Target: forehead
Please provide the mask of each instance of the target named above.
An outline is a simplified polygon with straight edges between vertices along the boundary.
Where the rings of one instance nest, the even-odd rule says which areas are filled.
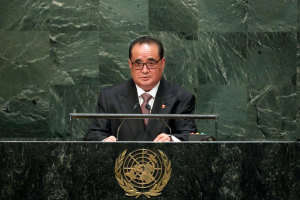
[[[155,58],[159,57],[159,46],[155,43],[141,43],[143,44],[138,43],[134,45],[132,49],[132,58],[134,59],[144,57],[151,58]]]

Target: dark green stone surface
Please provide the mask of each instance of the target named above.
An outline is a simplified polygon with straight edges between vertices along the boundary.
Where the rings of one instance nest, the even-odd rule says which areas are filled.
[[[149,0],[149,30],[154,31],[166,31],[189,32],[196,32],[198,27],[197,20],[197,0],[189,0],[177,1],[167,0],[163,1],[157,0]]]
[[[249,6],[246,0],[228,0],[224,1],[216,0],[197,0],[199,12],[198,17],[198,27],[200,31],[209,31],[222,32],[243,32],[247,31],[247,23],[249,16],[248,10]]]
[[[49,26],[50,18],[49,16],[51,1],[39,0],[25,0],[27,1],[19,0],[1,0],[0,7],[0,29],[14,31],[37,31],[48,30]]]
[[[51,143],[47,142],[39,143],[2,143],[0,145],[0,191],[1,199],[134,199],[134,197],[127,197],[115,178],[114,170],[115,160],[126,148],[128,152],[138,149],[144,148],[154,151],[161,150],[166,153],[171,162],[172,170],[170,179],[160,196],[150,198],[154,199],[258,199],[289,199],[294,200],[299,199],[299,143],[216,143],[212,142],[200,143],[159,144],[149,143],[117,143],[113,144],[93,143]],[[148,199],[144,196],[138,199]]]
[[[265,139],[271,134],[275,140],[290,140],[293,138],[299,138],[299,133],[296,126],[297,105],[299,102],[296,94],[295,87],[291,86],[287,87],[269,86],[271,87],[261,87],[253,88],[249,89],[249,96],[251,97],[248,102],[247,112],[248,126],[248,130],[249,138]]]
[[[297,30],[299,33],[300,29],[300,5],[299,7],[300,1],[298,0],[297,1]]]
[[[161,39],[165,46],[166,58],[165,78],[193,92],[197,96],[196,114],[219,114],[219,140],[296,140],[300,134],[300,105],[299,94],[300,90],[299,35],[299,0],[230,0],[226,1],[216,0],[161,0],[71,0],[40,1],[2,0],[0,5],[0,140],[69,140],[69,112],[94,112],[99,90],[130,78],[130,72],[128,66],[128,47],[131,41],[139,36],[148,34]],[[76,120],[73,124],[74,140],[82,140],[90,122],[86,120]],[[208,135],[214,135],[214,123],[210,121],[197,121],[198,129]]]
[[[297,18],[297,1],[295,0],[251,0],[248,4],[249,19],[248,26],[248,31],[265,31],[267,32],[292,31],[296,30]]]
[[[296,66],[296,33],[282,33],[248,33],[248,40],[248,81],[250,86],[261,85],[295,85],[297,73]]]
[[[98,1],[94,0],[74,0],[76,1],[68,0],[62,1],[50,1],[50,9],[49,16],[50,20],[49,25],[49,30],[54,31],[61,32],[70,31],[96,31],[98,27],[97,26],[99,18],[97,14]]]

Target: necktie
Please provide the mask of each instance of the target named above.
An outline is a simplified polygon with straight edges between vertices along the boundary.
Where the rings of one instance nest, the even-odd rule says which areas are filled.
[[[142,115],[143,114],[150,114],[150,111],[146,109],[145,105],[149,104],[148,103],[148,102],[152,96],[149,94],[145,93],[144,92],[141,96],[143,100],[143,102],[141,106]],[[147,126],[149,119],[150,118],[145,118],[144,121],[144,125]]]

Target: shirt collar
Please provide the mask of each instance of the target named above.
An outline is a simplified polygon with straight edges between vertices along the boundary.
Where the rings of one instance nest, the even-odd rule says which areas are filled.
[[[160,84],[160,81],[155,87],[150,90],[151,91],[146,92],[141,88],[137,85],[136,85],[138,97],[140,97],[143,93],[147,93],[150,94],[154,99],[156,95]]]

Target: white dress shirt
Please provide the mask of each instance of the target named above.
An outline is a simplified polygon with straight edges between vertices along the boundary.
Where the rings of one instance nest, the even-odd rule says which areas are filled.
[[[146,93],[150,94],[152,96],[149,100],[148,103],[151,107],[152,110],[154,103],[154,102],[158,89],[160,82],[157,85],[149,91],[147,92],[144,91],[143,89],[136,85],[138,97],[140,106],[142,105],[143,101],[143,99],[141,95],[144,93]]]

